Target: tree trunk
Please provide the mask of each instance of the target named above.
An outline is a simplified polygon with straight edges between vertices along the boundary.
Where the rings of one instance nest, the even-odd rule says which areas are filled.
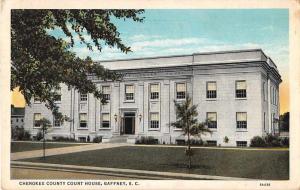
[[[188,127],[188,154],[189,160],[188,167],[190,170],[191,166],[191,153],[190,138],[190,134],[189,125]]]
[[[45,161],[45,131],[43,127],[43,158]]]

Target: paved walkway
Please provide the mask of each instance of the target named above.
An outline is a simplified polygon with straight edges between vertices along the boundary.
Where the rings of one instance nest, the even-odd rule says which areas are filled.
[[[243,178],[232,177],[218,176],[205,175],[191,174],[184,173],[166,172],[155,171],[141,170],[127,169],[113,168],[99,167],[89,166],[67,165],[58,164],[42,163],[27,162],[15,161],[11,161],[12,168],[33,169],[46,170],[52,171],[71,172],[87,174],[101,175],[118,177],[122,177],[140,179],[185,179],[204,180],[208,179],[219,180],[253,180],[255,179]],[[49,178],[53,178],[53,176],[48,176]]]
[[[112,144],[106,143],[95,143],[97,144],[83,145],[67,147],[56,148],[46,149],[46,156],[58,155],[62,154],[66,154],[78,152],[94,150],[112,148],[124,146],[130,146],[129,144],[121,143],[116,143]],[[43,156],[43,151],[41,148],[40,150],[36,150],[28,151],[21,152],[11,153],[11,160],[17,160],[30,158],[41,157]]]

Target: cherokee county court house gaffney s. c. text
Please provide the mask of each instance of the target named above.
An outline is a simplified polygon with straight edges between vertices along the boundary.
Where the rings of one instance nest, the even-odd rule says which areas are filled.
[[[211,121],[208,127],[212,130],[212,134],[202,135],[202,139],[211,145],[232,146],[249,146],[251,138],[255,136],[263,136],[269,133],[274,134],[278,132],[279,103],[279,85],[281,81],[281,77],[274,62],[259,49],[246,50],[200,53],[185,55],[140,58],[119,60],[99,61],[104,67],[115,71],[124,74],[122,81],[106,82],[99,80],[91,75],[91,79],[95,82],[98,88],[102,90],[108,103],[104,105],[91,94],[81,94],[73,89],[69,90],[66,86],[62,85],[60,96],[57,100],[60,112],[70,118],[69,122],[60,123],[42,103],[33,100],[32,106],[26,106],[25,119],[25,129],[30,131],[34,137],[40,129],[36,121],[44,117],[52,121],[53,128],[48,134],[48,138],[55,138],[62,136],[76,139],[80,141],[92,140],[97,136],[102,136],[103,141],[109,142],[116,138],[122,138],[131,143],[142,136],[152,136],[160,143],[170,144],[185,138],[180,128],[175,128],[170,125],[176,118],[174,101],[184,101],[188,94],[192,99],[192,103],[198,105],[198,121],[205,121],[208,117]],[[228,142],[223,140],[228,138]]]

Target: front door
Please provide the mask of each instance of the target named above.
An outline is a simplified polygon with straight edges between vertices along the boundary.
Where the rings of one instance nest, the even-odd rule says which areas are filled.
[[[125,112],[124,115],[124,134],[135,134],[135,112]]]

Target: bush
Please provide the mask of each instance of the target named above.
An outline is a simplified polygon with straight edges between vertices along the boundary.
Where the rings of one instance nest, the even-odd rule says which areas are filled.
[[[43,135],[41,131],[38,131],[37,136],[36,134],[36,139],[35,140],[39,141],[43,139]]]
[[[102,136],[97,136],[93,139],[93,143],[98,143],[102,142]]]
[[[265,138],[264,140],[263,138],[259,136],[256,136],[252,138],[251,141],[250,147],[266,147],[267,145],[266,140],[265,142]]]
[[[280,140],[278,136],[275,136],[271,134],[267,134],[269,135],[265,136],[265,138],[264,138],[267,145],[267,146],[272,147],[277,147],[281,145],[280,142]]]
[[[190,142],[191,145],[198,146],[203,146],[203,144],[204,144],[202,139],[197,140],[195,139],[191,139]]]
[[[61,136],[59,136],[54,139],[53,137],[53,141],[62,142],[75,142],[75,139],[67,137]]]
[[[29,131],[25,130],[23,127],[19,128],[20,127],[13,127],[11,130],[11,138],[14,140],[29,140],[31,139],[31,135],[30,135]]]
[[[155,137],[149,136],[145,136],[147,137],[143,136],[139,139],[137,139],[135,143],[138,144],[158,144],[158,140],[156,139],[153,138]]]
[[[281,144],[281,146],[288,147],[289,145],[289,138],[287,137],[283,138],[282,138],[280,142]]]

